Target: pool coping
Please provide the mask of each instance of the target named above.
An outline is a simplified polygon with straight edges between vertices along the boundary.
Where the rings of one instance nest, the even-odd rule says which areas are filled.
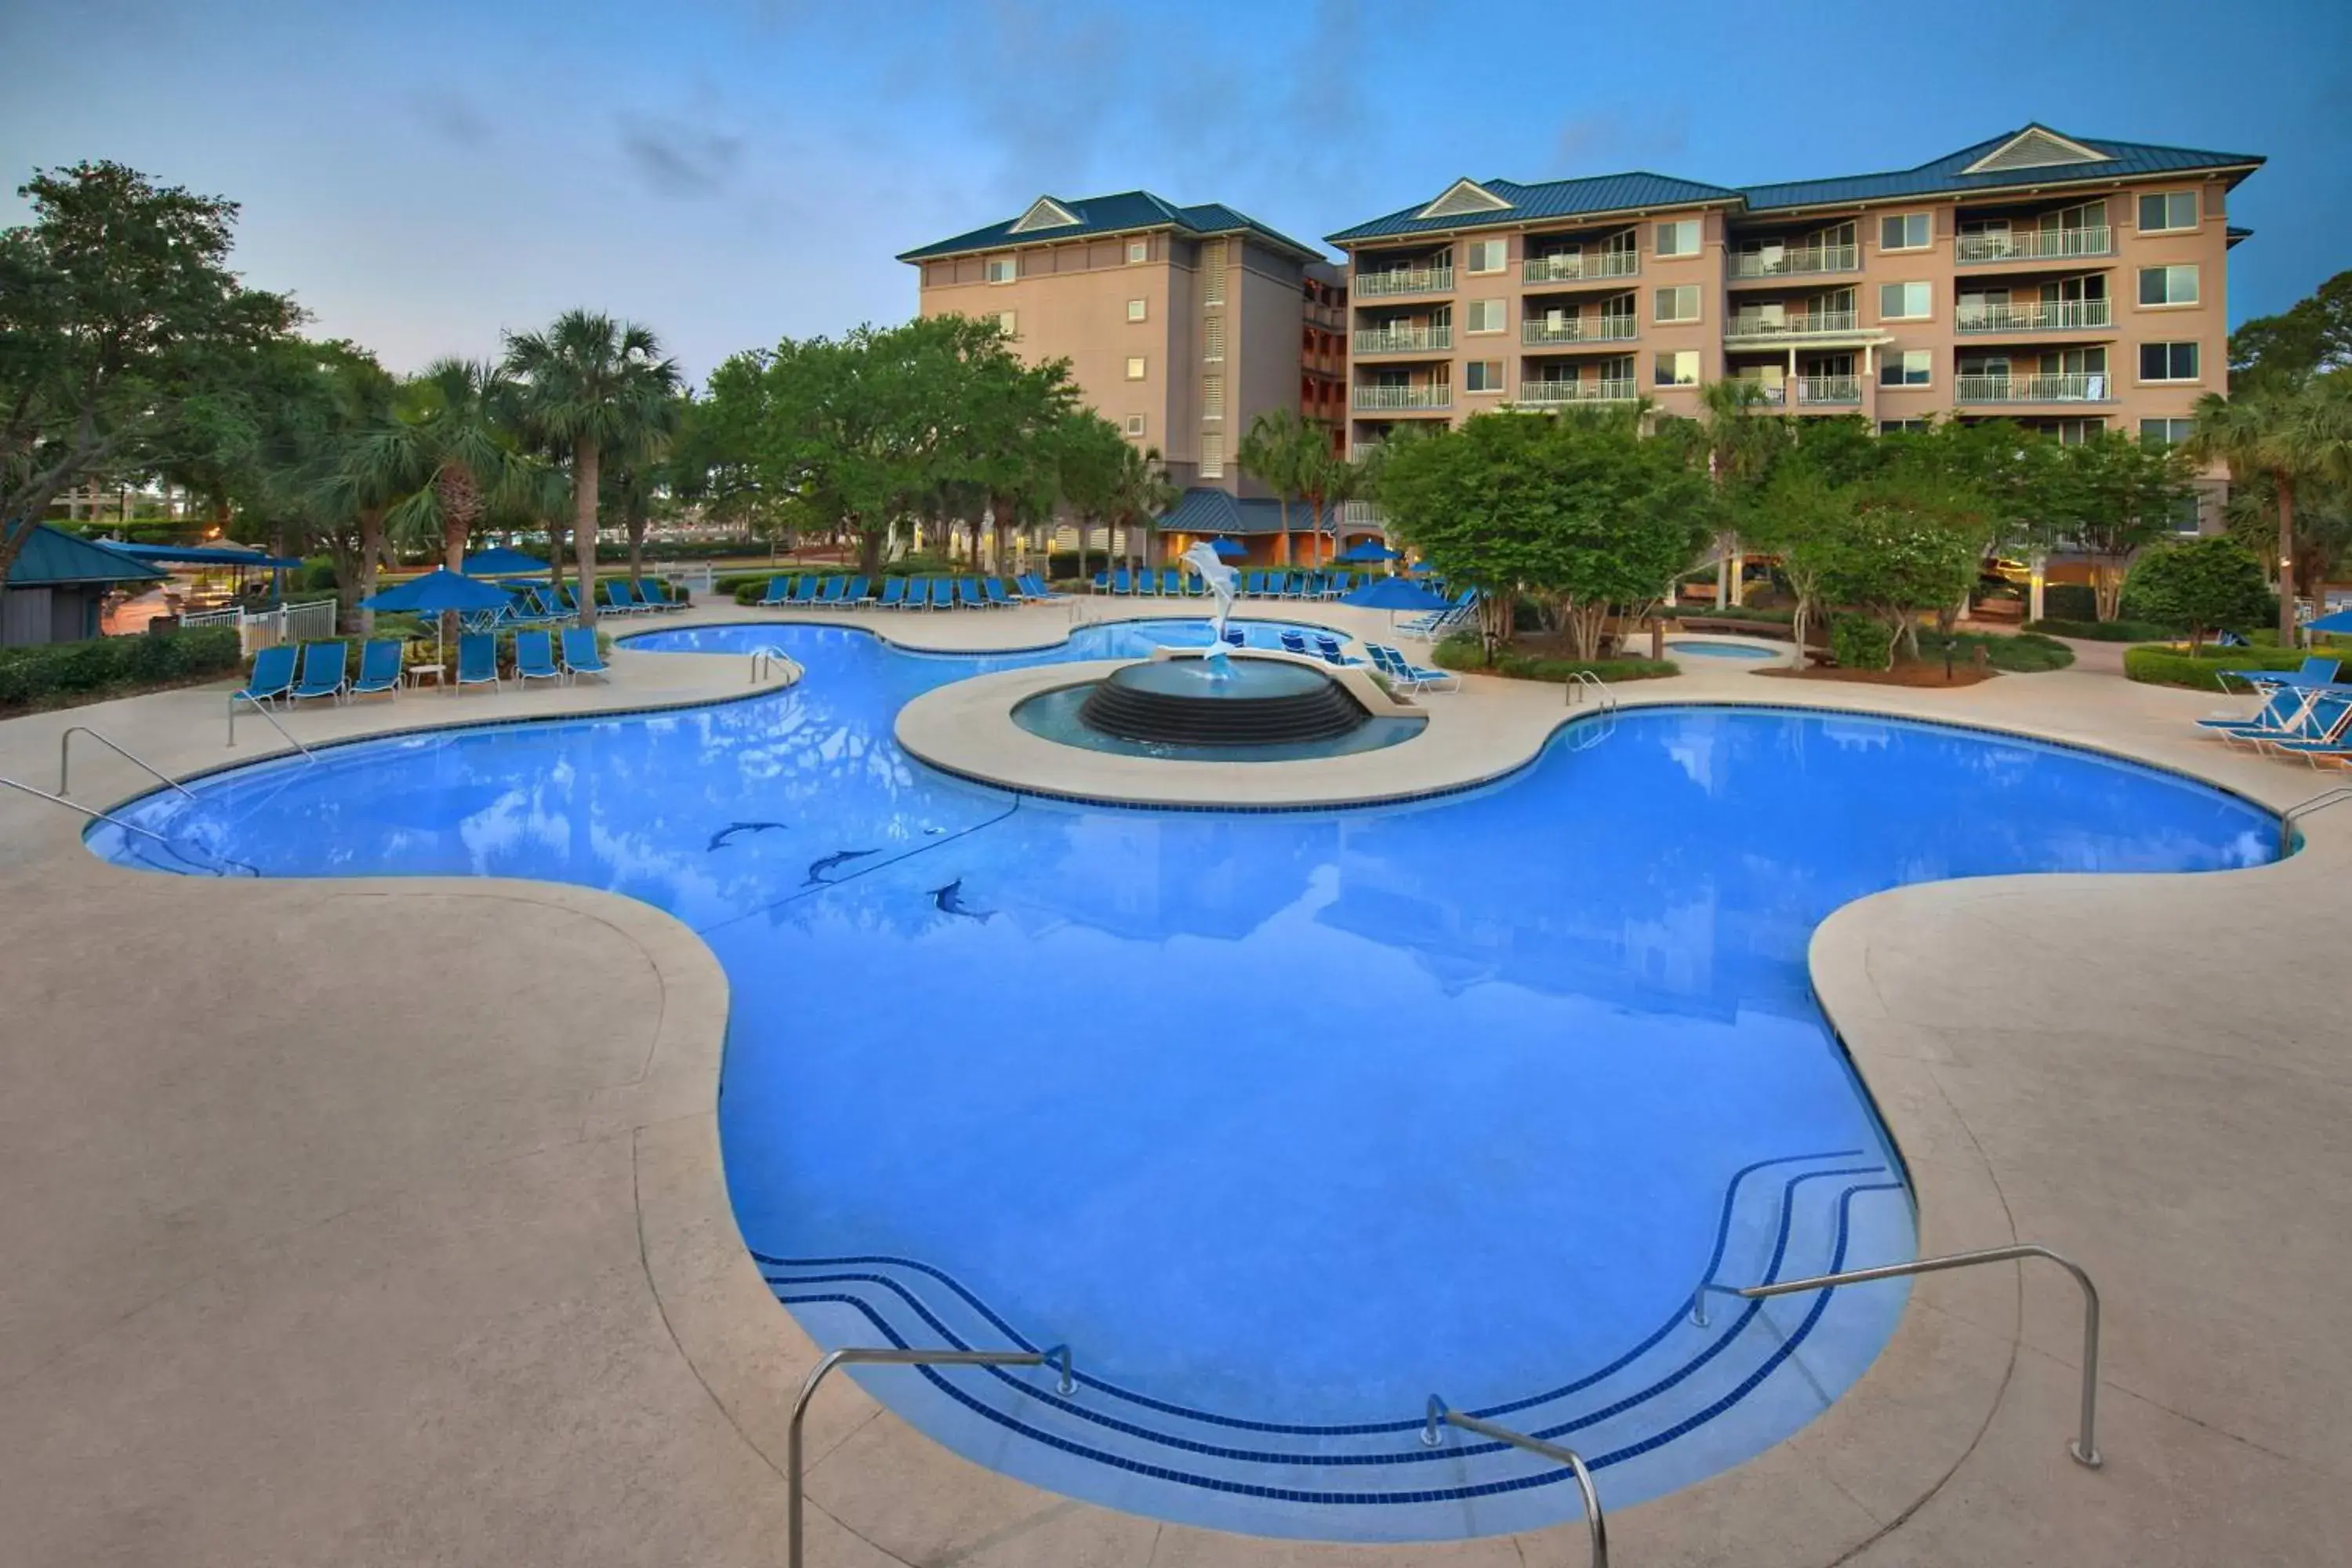
[[[1901,1524],[1960,1467],[1996,1415],[2023,1344],[2021,1282],[2004,1292],[1959,1275],[1919,1279],[1901,1323],[1876,1362],[1828,1411],[1783,1444],[1706,1480],[1611,1517],[1612,1532],[1643,1561],[1712,1561],[1718,1532],[1738,1531],[1764,1507],[1783,1521],[1793,1508],[1828,1527],[1805,1532],[1801,1549],[1742,1561],[1834,1562]],[[623,896],[553,884],[488,879],[350,879],[373,889],[494,895],[594,910],[600,919],[629,931],[688,1006],[680,1028],[702,1038],[661,1086],[662,1113],[634,1121],[641,1160],[670,1178],[643,1185],[637,1220],[647,1279],[681,1353],[748,1444],[776,1465],[789,1377],[814,1362],[814,1348],[775,1305],[737,1235],[719,1160],[715,1108],[725,1014],[725,981],[701,941],[674,918]],[[1911,1058],[1874,1040],[1888,1022],[1860,959],[1861,942],[1881,901],[2007,881],[2047,887],[2065,873],[1892,889],[1843,905],[1816,926],[1807,954],[1816,998],[1852,1060],[1915,1184],[1924,1252],[2017,1240],[1989,1160],[1920,1157],[1921,1148],[1947,1149],[1946,1131],[1915,1106],[1884,1093],[1878,1075]],[[1052,1553],[1066,1531],[1075,1543],[1108,1511],[1067,1503],[956,1458],[887,1416],[868,1427],[859,1457],[918,1486],[972,1499],[975,1512],[1048,1516],[1022,1537],[1024,1561]],[[2271,809],[2248,791],[2126,746],[2016,724],[1856,706],[1845,689],[1819,703],[1639,693],[1627,706],[1756,706],[1938,724],[2088,752],[2189,778]],[[934,1552],[889,1551],[898,1492],[877,1497],[839,1468],[810,1488],[816,1510],[898,1561],[929,1560]],[[1581,1529],[1571,1524],[1526,1537],[1335,1551],[1397,1560],[1508,1563],[1493,1549],[1519,1541],[1548,1561],[1580,1554]],[[457,713],[399,733],[691,709],[772,694],[757,690],[520,718]],[[1187,1536],[1217,1562],[1296,1562],[1297,1543],[1155,1525],[1153,1537]],[[1839,1454],[1902,1455],[1908,1481],[1869,1489],[1867,1501],[1835,1474]],[[2319,872],[2298,856],[2223,876],[2268,877]],[[1530,763],[1565,721],[1555,721],[1517,764],[1458,787],[1491,783]],[[193,777],[292,753],[281,749],[176,775]],[[712,1237],[733,1243],[731,1259],[709,1253]]]

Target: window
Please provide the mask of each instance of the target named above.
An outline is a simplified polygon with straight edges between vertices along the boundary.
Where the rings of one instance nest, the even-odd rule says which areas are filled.
[[[1127,300],[1126,316],[1129,322],[1139,322],[1147,320],[1148,312],[1148,300],[1141,298],[1137,298]]]
[[[1496,360],[1469,362],[1466,365],[1465,385],[1466,392],[1473,394],[1498,394],[1505,390],[1503,361]]]
[[[1017,330],[1017,313],[1010,310],[995,313],[994,319],[1002,332],[1008,338],[1015,336]]]
[[[1929,350],[1906,350],[1887,353],[1880,364],[1879,385],[1889,387],[1920,386],[1930,384],[1933,358]]]
[[[1507,241],[1501,239],[1473,241],[1468,247],[1466,270],[1473,274],[1496,273],[1504,270],[1507,265]]]
[[[1882,216],[1879,248],[1885,251],[1924,249],[1932,244],[1932,214],[1914,213]]]
[[[1470,333],[1494,333],[1505,331],[1507,324],[1506,303],[1500,300],[1474,300],[1467,303],[1466,331]]]
[[[2199,300],[2199,268],[2192,264],[2143,268],[2139,271],[2139,303],[2144,306],[2194,305]]]
[[[1148,261],[1150,254],[1150,245],[1148,240],[1140,239],[1132,239],[1128,242],[1126,249],[1126,259],[1129,264],[1139,264]]]
[[[1146,379],[1147,370],[1146,356],[1129,356],[1125,362],[1125,379],[1131,381],[1140,381]]]
[[[1931,429],[1932,421],[1921,418],[1917,419],[1892,419],[1880,421],[1880,431],[1881,435],[1926,434]]]
[[[1203,321],[1203,361],[1220,363],[1224,358],[1224,324],[1222,317],[1209,317]]]
[[[1698,320],[1700,289],[1696,286],[1661,287],[1654,291],[1654,320],[1659,323],[1695,321]]]
[[[1203,305],[1222,305],[1225,300],[1225,275],[1227,265],[1227,245],[1223,238],[1203,243],[1201,253],[1202,286],[1202,301]]]
[[[1882,284],[1879,289],[1879,316],[1881,321],[1927,320],[1932,313],[1930,283],[1922,281]]]
[[[1201,440],[1201,455],[1198,477],[1204,479],[1223,478],[1224,470],[1224,449],[1223,436],[1221,431],[1203,432]]]
[[[1140,438],[1146,435],[1146,416],[1139,414],[1129,414],[1125,419],[1125,433],[1129,437]]]
[[[992,284],[1010,283],[1016,280],[1018,274],[1018,259],[1013,257],[989,258],[985,262],[985,280]]]
[[[1224,411],[1223,376],[1218,375],[1203,375],[1201,382],[1202,418],[1208,421],[1223,420]]]
[[[2145,418],[2140,421],[2139,435],[2143,445],[2177,445],[2187,441],[2193,432],[2194,421],[2189,418]]]
[[[2192,230],[2199,226],[2199,207],[2197,193],[2192,190],[2143,195],[2138,198],[2138,227],[2143,233]]]
[[[2140,350],[2140,379],[2145,382],[2193,382],[2199,378],[2199,344],[2194,342],[2143,343]]]
[[[1696,351],[1660,352],[1655,357],[1654,384],[1660,386],[1693,386],[1698,384],[1700,354]]]
[[[2202,531],[2203,495],[2193,492],[2180,498],[2177,503],[2179,508],[2171,520],[2174,531],[2186,534],[2196,534]]]
[[[1654,226],[1654,241],[1656,253],[1662,257],[1693,256],[1698,253],[1700,242],[1700,223],[1694,219],[1657,223]]]

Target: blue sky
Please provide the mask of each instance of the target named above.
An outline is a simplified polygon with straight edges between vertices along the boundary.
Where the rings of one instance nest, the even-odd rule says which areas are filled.
[[[1732,185],[1907,166],[2033,120],[2078,133],[2269,155],[2236,195],[2231,219],[2260,232],[2232,255],[2232,319],[2281,310],[2352,261],[2352,13],[2343,0],[2271,0],[2224,8],[2149,0],[2126,6],[1987,1],[1962,13],[1822,2],[1787,14],[1752,4],[1608,9],[1298,0],[1292,4],[727,0],[289,4],[84,0],[1,7],[0,163],[8,193],[31,168],[104,156],[244,204],[238,263],[255,283],[294,290],[323,333],[354,337],[404,370],[443,353],[493,353],[499,335],[586,303],[648,322],[698,377],[732,351],[911,313],[915,280],[895,252],[1013,214],[1041,191],[1073,196],[1144,185],[1180,202],[1223,201],[1305,240],[1430,196],[1456,174],[1538,180],[1643,167]],[[0,224],[20,221],[23,204],[0,193]]]

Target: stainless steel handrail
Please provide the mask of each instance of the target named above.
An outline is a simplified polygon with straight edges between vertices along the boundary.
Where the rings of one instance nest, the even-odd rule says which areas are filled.
[[[52,803],[66,806],[92,820],[107,823],[126,831],[142,834],[171,848],[170,839],[154,830],[81,805],[60,795],[54,795],[5,776],[0,776],[0,784]]]
[[[1617,699],[1606,683],[1589,670],[1574,669],[1564,679],[1564,707],[1580,703],[1582,691],[1589,689],[1593,692],[1597,705],[1604,711],[1612,710],[1617,707]]]
[[[147,762],[89,726],[78,724],[70,727],[61,734],[58,794],[60,797],[69,795],[68,770],[70,738],[77,733],[86,734],[141,768],[160,782],[188,798],[194,799],[193,792]]]
[[[805,674],[804,667],[782,649],[771,646],[763,646],[751,651],[749,683],[757,685],[761,679],[763,667],[772,669],[780,666],[787,677],[786,685],[796,684]]]
[[[2290,806],[2280,816],[2279,855],[2283,858],[2292,853],[2295,821],[2352,798],[2352,786],[2336,786]]]
[[[1439,1397],[1432,1394],[1427,1404],[1427,1417],[1422,1438],[1426,1447],[1437,1447],[1440,1441],[1439,1426],[1441,1422],[1535,1453],[1570,1468],[1582,1495],[1591,1546],[1591,1560],[1595,1568],[1607,1568],[1608,1558],[1605,1517],[1590,1469],[1580,1457],[1572,1450],[1447,1408]]]
[[[837,1366],[851,1364],[917,1366],[955,1365],[987,1366],[1056,1364],[1060,1373],[1055,1392],[1066,1396],[1076,1391],[1068,1346],[1057,1346],[1043,1352],[1002,1352],[914,1348],[846,1347],[828,1352],[807,1375],[795,1400],[788,1423],[786,1454],[787,1505],[787,1568],[803,1568],[803,1421],[812,1398],[824,1379]]]
[[[236,702],[243,700],[255,709],[288,742],[312,763],[316,761],[314,752],[287,731],[262,701],[243,692],[229,695],[227,706],[227,746],[232,749],[235,744],[234,726]]]
[[[1741,1288],[1702,1283],[1693,1300],[1694,1321],[1705,1322],[1697,1301],[1708,1289],[1752,1300],[1945,1270],[1975,1265],[2038,1258],[2055,1262],[2072,1275],[2083,1292],[2084,1306],[2083,1363],[2079,1436],[2068,1443],[2068,1453],[2079,1463],[2095,1470],[2104,1464],[2095,1441],[2100,1316],[2098,1290],[2085,1270],[2063,1256],[2038,1245],[2025,1244],[1945,1255],[1905,1263]]]

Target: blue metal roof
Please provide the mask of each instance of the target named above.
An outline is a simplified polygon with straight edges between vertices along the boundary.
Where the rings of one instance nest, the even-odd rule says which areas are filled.
[[[1093,235],[1171,228],[1199,237],[1248,232],[1308,259],[1328,259],[1323,253],[1220,203],[1181,206],[1147,191],[1139,190],[1078,199],[1045,197],[1080,220],[1075,224],[1058,224],[1013,233],[1022,214],[953,237],[899,253],[898,259],[906,261],[1017,246],[1062,241]]]
[[[1511,205],[1508,208],[1429,218],[1415,216],[1433,203],[1427,201],[1327,237],[1331,243],[1342,245],[1369,238],[1475,228],[1584,215],[1711,203],[1737,203],[1741,194],[1738,190],[1637,170],[1631,173],[1528,184],[1499,179],[1472,182]]]
[[[172,564],[205,564],[278,569],[297,569],[305,563],[299,558],[271,556],[259,551],[233,546],[188,546],[142,543],[104,541],[107,549],[137,561]]]
[[[1417,217],[1429,201],[1326,237],[1342,247],[1370,239],[1513,226],[1547,219],[1725,203],[1749,213],[2100,180],[2131,179],[2181,173],[2259,166],[2265,160],[2259,155],[2171,147],[2067,135],[2038,124],[2028,124],[1908,170],[1731,188],[1640,172],[1525,185],[1501,179],[1475,182],[1510,206],[1433,218]],[[2021,136],[2036,131],[2101,154],[2096,161],[2043,163],[1968,174],[1965,170]]]
[[[1206,486],[1187,489],[1158,521],[1160,531],[1205,535],[1265,536],[1282,531],[1284,509],[1273,499],[1238,499],[1224,490]],[[1329,531],[1335,508],[1325,507],[1320,531],[1312,526],[1313,511],[1305,502],[1294,500],[1286,509],[1290,532]]]
[[[19,554],[8,568],[5,585],[9,588],[151,580],[165,577],[164,573],[101,544],[88,542],[47,525],[36,525]]]

